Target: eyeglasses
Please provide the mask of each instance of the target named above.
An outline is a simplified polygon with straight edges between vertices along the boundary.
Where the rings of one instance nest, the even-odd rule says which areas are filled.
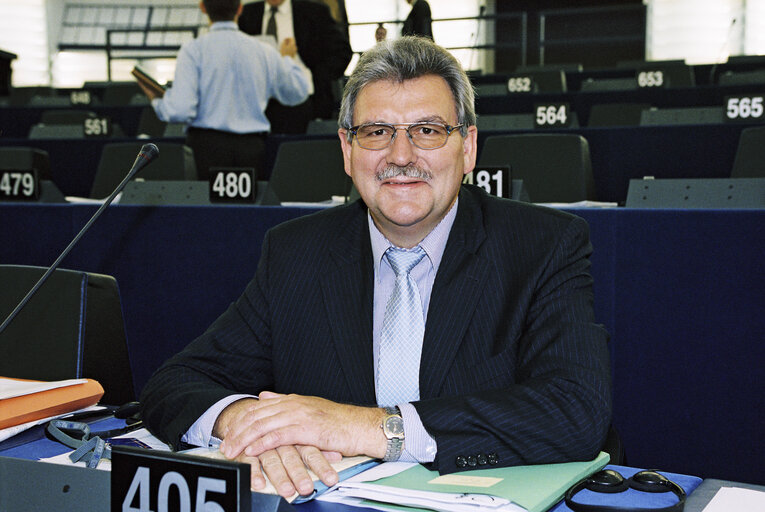
[[[421,149],[429,150],[441,148],[445,145],[451,133],[455,130],[463,126],[463,124],[452,126],[434,122],[419,122],[410,124],[366,123],[352,127],[348,130],[356,139],[360,147],[369,150],[381,150],[391,146],[399,130],[405,130],[411,143]]]

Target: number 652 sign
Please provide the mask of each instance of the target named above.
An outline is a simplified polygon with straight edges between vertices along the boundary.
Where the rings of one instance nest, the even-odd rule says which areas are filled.
[[[244,463],[121,446],[112,446],[111,494],[111,512],[251,512],[252,504],[250,490],[250,465]]]

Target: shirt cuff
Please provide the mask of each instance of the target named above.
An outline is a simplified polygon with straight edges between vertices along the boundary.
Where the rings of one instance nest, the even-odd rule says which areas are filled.
[[[415,408],[411,403],[398,404],[404,424],[404,430],[405,436],[404,449],[399,460],[402,462],[413,462],[426,463],[433,462],[437,453],[437,444],[434,438],[427,433]]]
[[[187,431],[180,440],[193,446],[208,447],[216,447],[220,444],[221,440],[213,437],[212,433],[216,420],[224,408],[236,401],[245,398],[257,398],[256,396],[245,394],[236,394],[223,398],[207,409],[191,427]]]

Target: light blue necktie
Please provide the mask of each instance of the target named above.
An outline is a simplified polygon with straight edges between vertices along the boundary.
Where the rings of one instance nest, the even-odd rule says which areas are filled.
[[[426,254],[418,245],[412,251],[390,247],[385,254],[396,276],[394,287],[387,304],[381,332],[378,365],[378,385],[376,390],[378,406],[387,406],[419,400],[419,370],[424,328],[423,308],[417,286],[410,272]]]

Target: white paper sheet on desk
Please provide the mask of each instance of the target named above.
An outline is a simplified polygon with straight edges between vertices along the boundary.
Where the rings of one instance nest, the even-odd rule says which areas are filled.
[[[732,487],[721,487],[712,499],[703,510],[703,512],[729,512],[733,511],[740,512],[762,512],[765,508],[765,492],[742,488]]]
[[[144,443],[153,449],[165,451],[171,451],[170,446],[164,443],[151,434],[146,428],[142,428],[117,437],[115,438],[135,438]],[[53,457],[43,458],[39,461],[58,464],[74,466],[86,467],[86,462],[81,462],[74,463],[68,458],[73,450]],[[100,470],[111,471],[111,460],[107,459],[101,459],[97,467]]]
[[[37,425],[45,423],[55,418],[58,418],[81,412],[100,410],[106,408],[102,406],[96,405],[93,406],[59,415],[49,417],[10,427],[4,429],[0,429],[0,442],[10,438],[24,431]]]
[[[22,381],[0,377],[0,400],[22,396],[49,390],[64,387],[86,383],[87,379],[72,379],[57,381],[46,382],[38,381]]]

